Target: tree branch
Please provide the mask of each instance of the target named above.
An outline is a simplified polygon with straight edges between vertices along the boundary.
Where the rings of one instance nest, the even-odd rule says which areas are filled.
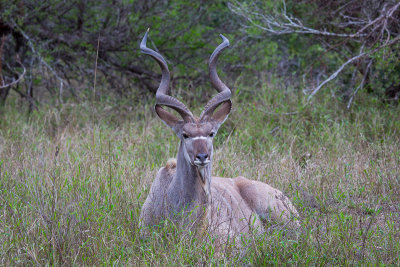
[[[19,83],[22,80],[26,73],[26,69],[20,61],[21,60],[17,60],[17,62],[21,65],[23,69],[23,73],[20,75],[19,76],[17,79],[10,83],[1,85],[0,88],[1,89],[7,88]]]
[[[399,35],[391,41],[384,44],[380,46],[373,50],[365,52],[361,52],[362,50],[360,52],[358,55],[353,57],[348,60],[343,64],[331,75],[316,88],[312,90],[312,93],[308,96],[308,101],[326,84],[330,81],[337,77],[338,74],[350,63],[363,57],[367,55],[372,54],[382,49],[387,46],[393,45],[394,44],[400,39],[400,35]],[[303,93],[307,93],[307,90],[303,90]]]
[[[359,90],[360,89],[362,89],[364,85],[369,72],[370,68],[372,64],[373,60],[371,59],[368,64],[363,76],[363,78],[361,82],[357,88],[354,91],[348,102],[347,107],[347,109],[349,109],[352,103],[355,96]]]
[[[63,101],[62,98],[64,83],[64,81],[50,65],[45,61],[41,55],[35,48],[35,47],[32,42],[30,37],[22,30],[14,20],[12,20],[13,27],[17,29],[22,35],[26,40],[31,50],[37,57],[40,63],[44,65],[46,68],[50,70],[50,71],[56,78],[59,82],[60,86],[59,87],[59,100],[62,105]]]
[[[262,30],[275,35],[294,34],[292,33],[310,34],[327,36],[342,37],[348,37],[352,38],[356,37],[365,36],[367,35],[360,32],[362,31],[352,34],[348,34],[331,32],[323,30],[319,30],[304,26],[300,20],[287,14],[286,9],[286,5],[285,1],[282,1],[283,5],[283,9],[280,15],[265,15],[260,11],[252,11],[246,6],[240,3],[236,0],[234,0],[233,3],[228,3],[229,9],[234,13],[244,18],[248,21],[254,26]],[[257,21],[260,21],[265,26],[263,26]],[[254,20],[251,16],[254,16]],[[257,8],[254,6],[255,10]]]

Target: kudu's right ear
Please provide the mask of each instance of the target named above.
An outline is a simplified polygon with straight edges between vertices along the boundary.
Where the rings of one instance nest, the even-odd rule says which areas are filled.
[[[232,107],[232,103],[231,100],[227,100],[223,102],[222,102],[216,110],[212,115],[211,118],[221,124],[226,120],[230,112]]]
[[[183,121],[181,120],[173,114],[167,111],[160,105],[156,104],[155,107],[155,109],[156,113],[161,120],[167,125],[173,129],[175,130],[175,127],[178,123],[179,122]]]

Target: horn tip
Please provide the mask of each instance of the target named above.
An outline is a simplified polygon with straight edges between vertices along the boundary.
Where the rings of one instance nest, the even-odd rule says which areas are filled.
[[[224,42],[228,47],[230,43],[229,41],[224,35],[220,34],[220,36],[223,40],[223,44]]]
[[[144,51],[143,50],[147,49],[147,48],[146,44],[148,35],[150,28],[148,28],[140,44],[140,49],[141,49],[144,54],[146,52]]]

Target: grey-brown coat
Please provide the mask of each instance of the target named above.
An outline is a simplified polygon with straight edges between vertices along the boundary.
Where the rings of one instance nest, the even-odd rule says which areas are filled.
[[[209,68],[211,83],[219,93],[209,101],[199,118],[193,116],[189,109],[178,100],[166,94],[169,84],[170,77],[166,61],[160,54],[146,47],[147,33],[141,42],[141,50],[155,59],[159,64],[162,70],[162,79],[156,95],[156,113],[176,134],[180,139],[180,144],[176,160],[170,160],[165,167],[160,169],[152,185],[148,196],[142,208],[140,218],[140,225],[143,232],[147,231],[151,226],[158,225],[161,220],[167,219],[179,223],[183,226],[209,231],[220,243],[226,241],[229,236],[239,237],[242,233],[263,232],[263,221],[268,219],[295,227],[299,225],[297,211],[288,198],[280,191],[262,182],[250,180],[244,177],[228,178],[212,177],[213,139],[221,124],[225,121],[231,110],[231,91],[219,78],[216,71],[216,63],[220,52],[229,45],[229,41],[221,35],[223,42],[215,50],[209,59]],[[175,110],[181,115],[182,120],[163,108],[164,105]]]

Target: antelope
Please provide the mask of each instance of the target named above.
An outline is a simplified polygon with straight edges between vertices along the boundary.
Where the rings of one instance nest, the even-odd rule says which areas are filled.
[[[298,213],[288,198],[280,191],[262,182],[251,180],[241,176],[233,178],[212,177],[213,140],[220,126],[227,118],[232,108],[231,91],[220,79],[216,70],[217,61],[221,52],[230,45],[226,37],[220,35],[223,41],[214,51],[210,57],[208,65],[211,84],[219,92],[207,103],[199,118],[195,117],[187,107],[177,99],[167,94],[170,82],[170,74],[166,60],[157,52],[146,46],[148,30],[140,43],[141,52],[150,56],[158,62],[162,72],[162,77],[156,95],[155,112],[162,121],[173,130],[180,140],[179,148],[176,159],[169,160],[166,165],[160,169],[152,185],[146,200],[142,207],[139,221],[141,233],[148,233],[149,228],[159,224],[162,220],[181,221],[185,222],[187,226],[206,229],[223,242],[230,236],[238,237],[256,230],[262,233],[265,220],[270,219],[275,222],[288,225],[299,226]],[[180,117],[168,111],[162,107],[167,107],[176,111]]]

